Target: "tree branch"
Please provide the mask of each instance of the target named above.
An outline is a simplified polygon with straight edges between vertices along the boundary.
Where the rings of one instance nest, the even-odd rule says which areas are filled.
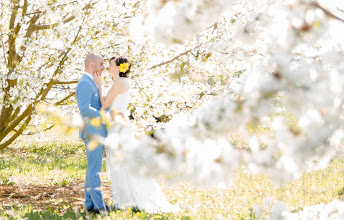
[[[25,133],[22,133],[22,135],[34,135],[38,133],[46,131],[51,129],[57,124],[54,124],[49,127],[38,131]],[[13,131],[17,132],[15,129]]]
[[[1,28],[0,30],[1,38],[1,42],[3,50],[3,55],[6,67],[8,64],[6,58],[5,46],[3,40],[3,34]]]
[[[19,6],[19,1],[17,0],[18,1],[13,1],[13,4],[15,4],[12,10],[9,27],[10,32],[8,36],[8,47],[9,52],[8,59],[8,68],[11,70],[13,70],[15,65],[16,59],[17,58],[16,55],[15,43],[16,37],[15,31],[19,30],[18,29],[18,24],[16,28],[14,28],[15,22],[16,19]]]
[[[20,111],[20,107],[17,107],[12,115],[10,120],[13,121],[17,115],[18,115]]]
[[[78,82],[77,80],[71,81],[60,81],[55,80],[51,81],[51,84],[55,85],[66,84],[74,84]]]
[[[337,19],[338,20],[342,22],[344,22],[344,19],[337,16],[327,9],[321,6],[318,2],[314,2],[312,5],[322,10],[325,14],[331,18]]]
[[[32,112],[33,108],[32,104],[31,106],[30,104],[23,113],[9,124],[5,129],[5,130],[0,133],[0,141],[3,140],[4,137],[11,131],[25,118]]]
[[[139,85],[137,81],[135,81],[135,82],[137,86],[140,90],[141,91],[142,91],[144,95],[148,98],[149,97],[145,92]]]
[[[60,58],[62,55],[62,58],[57,66],[57,67],[52,76],[49,82],[45,84],[47,88],[43,89],[44,87],[44,85],[41,89],[40,93],[36,95],[35,99],[33,100],[37,100],[33,103],[35,104],[45,99],[45,98],[52,87],[53,85],[58,84],[58,81],[52,79],[61,71],[60,69],[63,65],[68,56],[67,56],[69,52],[70,52],[72,48],[68,48],[67,51],[66,51],[59,56]],[[82,25],[81,25],[72,43],[70,44],[74,44],[77,40],[79,36],[80,32],[82,28]]]
[[[21,28],[21,27],[20,23],[17,23],[16,27],[15,27],[14,32],[15,38],[17,36]]]
[[[53,85],[53,82],[57,82],[56,81],[52,79],[53,78],[60,72],[61,65],[62,66],[67,58],[68,53],[70,52],[72,48],[70,46],[70,49],[69,47],[65,53],[60,55],[59,57],[62,56],[63,56],[63,57],[59,63],[58,66],[53,75],[49,83],[47,84],[52,85]],[[82,24],[79,28],[79,29],[75,37],[74,38],[73,42],[70,44],[72,45],[76,42],[79,36],[80,32],[82,28]]]
[[[67,23],[73,20],[74,18],[75,20],[75,16],[73,16],[75,15],[71,16],[63,21],[63,23]]]
[[[19,125],[21,121],[27,117],[29,118],[28,123],[31,119],[30,115],[35,108],[34,105],[39,102],[45,99],[52,87],[57,81],[53,79],[57,74],[61,72],[61,68],[65,62],[68,58],[68,54],[73,49],[70,47],[64,52],[60,54],[61,59],[57,66],[57,67],[50,81],[44,85],[34,99],[33,103],[28,106],[21,115],[17,117],[12,121],[3,126],[0,123],[0,129],[2,129],[0,135],[0,142],[14,129]],[[34,28],[37,21],[42,14],[43,13],[38,13],[31,18],[29,27],[26,34],[26,37],[30,37],[35,30]],[[25,129],[27,125],[23,124],[26,126],[22,126],[15,135],[12,136],[9,140],[4,143],[0,145],[0,150],[4,148],[11,143],[21,134],[23,129]],[[15,36],[13,32],[9,35],[10,54],[11,56],[11,49],[14,49],[12,52],[12,58],[10,55],[11,61],[15,61],[15,48],[11,48],[11,46],[14,46],[15,40]],[[15,7],[13,12],[12,10],[11,25],[14,26],[15,19],[17,11]],[[80,25],[79,29],[72,43],[72,46],[79,39],[79,35],[83,25]],[[64,20],[68,22],[75,18],[72,16]],[[89,9],[87,8],[93,7],[89,5],[84,8]],[[14,65],[16,62],[10,62]],[[5,90],[10,88],[9,85]],[[11,114],[9,114],[7,118],[11,116]],[[0,112],[4,114],[4,111]],[[2,119],[3,114],[1,114]],[[13,30],[13,27],[10,29]],[[59,104],[60,102],[56,102]],[[11,65],[8,66],[11,67]]]
[[[8,60],[7,66],[8,70],[7,74],[8,74],[12,73],[15,67],[17,57],[15,45],[16,37],[14,30],[15,21],[17,16],[19,5],[19,0],[14,1],[14,0],[10,2],[14,5],[12,10],[9,24],[9,28],[10,32],[8,35]],[[3,105],[0,114],[0,136],[2,136],[4,131],[8,125],[8,120],[12,114],[13,108],[12,106],[7,107],[6,105]],[[9,85],[5,88],[3,88],[3,92],[7,93],[11,90],[9,89],[16,84],[16,79],[12,80],[6,79],[7,84]],[[6,93],[4,96],[3,94],[3,103],[7,103],[9,97]],[[0,137],[0,142],[3,138]]]
[[[71,1],[73,2],[64,3],[66,4],[57,5],[56,8],[62,7],[68,5],[76,3],[78,3],[78,1]]]
[[[35,26],[36,26],[35,24],[39,18],[40,18],[41,14],[37,14],[35,15],[32,17],[31,17],[29,26],[26,33],[24,37],[26,38],[30,38],[33,33],[35,30]]]
[[[22,8],[22,16],[23,18],[26,14],[28,6],[28,1],[26,0],[24,0],[24,4]]]
[[[20,134],[22,134],[23,131],[28,125],[31,120],[31,116],[29,115],[23,124],[20,128],[12,137],[2,144],[0,144],[0,150],[2,150],[12,143]]]
[[[200,47],[202,45],[199,45],[194,48],[184,52],[173,58],[169,60],[153,66],[152,66],[147,69],[152,69],[160,66],[165,65],[172,62],[177,59],[180,58],[180,57],[185,55]]]
[[[53,23],[55,24],[35,25],[34,30],[34,31],[41,30],[50,29],[57,26],[60,23]],[[70,16],[62,21],[64,24],[69,22],[75,19],[76,17],[73,15]],[[95,3],[91,3],[93,4],[88,4],[82,9],[86,10],[90,9]],[[73,3],[77,3],[77,1],[72,1],[74,2],[68,3],[69,4]],[[63,4],[64,5],[60,5],[60,6],[67,5],[67,4]]]
[[[49,82],[44,85],[34,99],[33,103],[26,107],[26,109],[18,116],[19,112],[5,114],[10,109],[4,109],[7,111],[1,111],[0,123],[0,143],[8,135],[27,117],[26,121],[24,123],[18,131],[9,139],[4,143],[0,145],[0,149],[3,149],[14,141],[22,132],[30,121],[31,119],[31,114],[34,110],[37,103],[45,99],[54,84],[61,84],[59,85],[76,83],[76,81],[66,82],[59,82],[53,79],[55,76],[62,72],[61,69],[68,57],[69,52],[72,50],[72,46],[61,53],[59,57],[60,61]],[[10,21],[10,31],[8,43],[9,45],[9,51],[8,62],[9,74],[14,68],[18,61],[20,61],[17,54],[15,50],[15,45],[16,37],[15,32],[21,27],[17,25],[16,29],[14,31],[15,20],[17,15],[18,9],[18,4],[19,0],[12,0],[14,3]],[[25,35],[25,37],[31,37],[35,31],[37,27],[39,27],[36,23],[40,17],[45,13],[37,10],[33,17],[30,18],[30,23]],[[78,41],[82,29],[82,25],[80,25],[79,29],[71,45]],[[64,23],[70,22],[76,17],[70,16],[63,20]],[[73,93],[66,97],[56,103],[57,104],[61,104],[73,95]],[[9,81],[9,86],[3,89],[8,90],[16,82]],[[86,10],[92,8],[93,3],[86,6],[85,7]],[[27,7],[25,4],[27,4],[27,0],[24,0],[24,5],[23,7]],[[4,100],[5,102],[8,96],[4,96]],[[87,17],[86,13],[83,20]],[[7,124],[4,125],[2,121],[3,121]],[[40,28],[44,28],[41,25]],[[10,116],[16,116],[15,118]]]
[[[51,29],[57,26],[60,23],[55,23],[53,24],[39,25],[35,25],[34,27],[34,31],[49,29]],[[71,16],[69,17],[63,21],[63,23],[67,23],[71,21],[76,18],[75,16]]]
[[[9,30],[13,30],[14,28],[15,21],[19,7],[19,0],[15,0],[17,1],[13,1],[13,5],[14,3],[15,5],[13,8],[11,15],[9,26]]]
[[[55,106],[63,104],[63,102],[64,102],[70,98],[71,97],[75,95],[75,92],[73,92],[71,93],[59,101],[58,101],[54,104]]]

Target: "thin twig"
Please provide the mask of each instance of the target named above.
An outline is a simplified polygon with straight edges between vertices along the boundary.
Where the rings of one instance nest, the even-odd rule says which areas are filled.
[[[138,81],[134,81],[139,89],[140,89],[141,93],[142,91],[144,95],[148,98],[149,97],[145,92],[139,85],[137,82]]]
[[[50,127],[40,130],[32,132],[24,133],[21,134],[23,135],[34,135],[38,133],[47,131],[53,128],[56,124],[51,125]],[[17,132],[17,130],[13,129],[13,131]]]
[[[60,84],[74,84],[78,82],[77,80],[71,81],[59,81],[55,80],[57,81],[51,81],[51,84],[57,85]]]
[[[200,47],[201,45],[201,44],[199,45],[194,48],[184,52],[173,58],[169,60],[153,66],[148,68],[148,69],[152,69],[166,64],[170,63],[179,58],[182,56],[186,55],[187,54]]]
[[[6,67],[7,66],[7,62],[5,48],[3,41],[3,36],[1,28],[0,27],[1,41],[3,49],[3,54],[5,62]]]
[[[344,22],[344,19],[339,17],[338,16],[334,14],[330,11],[327,9],[323,7],[317,2],[313,3],[313,5],[314,6],[322,10],[326,15],[330,17],[338,20],[342,22]]]
[[[75,95],[75,92],[73,92],[71,93],[62,99],[58,101],[55,103],[54,104],[55,106],[63,104],[63,103],[71,97]]]

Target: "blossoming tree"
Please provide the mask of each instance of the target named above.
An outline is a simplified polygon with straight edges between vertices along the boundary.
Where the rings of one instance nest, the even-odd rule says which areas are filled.
[[[323,168],[335,154],[343,136],[341,113],[343,108],[342,37],[343,20],[340,16],[344,5],[338,1],[327,2],[308,0],[270,1],[229,1],[185,0],[183,1],[150,1],[151,13],[141,21],[145,31],[157,41],[167,44],[179,43],[190,44],[204,52],[203,58],[207,61],[208,72],[215,72],[222,76],[227,66],[227,76],[232,71],[230,83],[223,87],[217,84],[222,92],[220,98],[206,104],[192,114],[183,113],[176,116],[160,130],[154,133],[154,138],[146,138],[140,141],[132,140],[124,134],[114,137],[119,146],[128,145],[118,149],[120,161],[128,161],[127,165],[135,170],[139,167],[148,174],[175,172],[175,176],[199,183],[216,182],[230,182],[232,178],[231,173],[244,161],[252,172],[262,171],[268,173],[272,179],[280,183],[298,177],[308,168],[307,163]],[[244,151],[237,150],[228,140],[228,136],[238,132],[248,141],[248,150]],[[258,128],[265,128],[269,131],[259,135],[249,131],[252,126]],[[193,58],[188,57],[188,66],[194,62],[202,64],[195,53]],[[286,118],[294,122],[288,124]],[[209,67],[210,62],[217,64]],[[195,77],[190,73],[187,78]]]
[[[73,87],[83,69],[82,60],[88,52],[101,49],[105,52],[111,54],[116,44],[107,42],[110,38],[114,39],[122,34],[121,27],[117,27],[125,24],[126,17],[120,20],[118,17],[133,13],[134,5],[129,6],[133,9],[119,14],[114,14],[117,5],[101,1],[47,1],[23,0],[6,0],[0,2],[1,12],[0,31],[1,55],[0,70],[1,68],[0,82],[1,86],[0,95],[1,100],[0,105],[0,149],[4,149],[23,133],[29,134],[41,129],[32,129],[28,132],[23,132],[31,125],[43,124],[44,116],[37,116],[36,103],[47,103],[55,105],[61,105],[68,104],[74,95]],[[114,23],[117,18],[121,25]]]
[[[36,112],[35,105],[40,102],[63,104],[73,96],[73,85],[83,72],[83,59],[88,51],[97,51],[106,58],[119,54],[128,57],[133,65],[131,80],[132,95],[130,107],[132,121],[140,128],[152,127],[156,130],[152,136],[136,139],[129,135],[114,137],[119,144],[128,148],[118,148],[118,159],[129,167],[153,175],[161,173],[172,172],[176,178],[182,178],[199,183],[218,182],[228,183],[232,180],[231,174],[241,162],[246,162],[252,172],[262,171],[268,173],[274,180],[281,182],[297,177],[308,168],[305,161],[315,161],[319,165],[325,165],[334,156],[343,135],[341,114],[343,105],[342,43],[343,33],[337,31],[343,29],[343,5],[338,1],[291,0],[285,1],[184,0],[176,1],[149,0],[145,1],[46,1],[18,1],[1,2],[2,11],[1,32],[1,85],[0,149],[4,148],[23,132]],[[245,151],[240,150],[229,138],[238,134],[247,142]],[[261,134],[254,133],[251,128],[267,130]]]
[[[198,93],[202,96],[206,94],[204,84],[188,85],[189,80],[178,81],[181,75],[186,73],[190,68],[189,62],[177,60],[193,51],[192,45],[187,45],[186,51],[183,45],[174,46],[168,49],[154,42],[148,37],[140,34],[137,20],[145,14],[147,10],[146,1],[116,1],[108,2],[103,0],[97,1],[51,1],[17,0],[17,1],[1,1],[1,58],[0,66],[2,74],[0,75],[1,85],[0,95],[2,99],[0,117],[0,149],[4,149],[16,139],[20,134],[30,134],[51,128],[54,124],[46,126],[46,117],[37,111],[36,104],[41,103],[57,105],[69,111],[75,111],[75,106],[64,107],[65,103],[73,105],[75,84],[83,73],[83,60],[88,52],[99,52],[106,60],[115,55],[124,55],[129,57],[134,67],[133,75],[135,92],[132,104],[132,116],[143,129],[157,122],[167,122],[175,112],[194,107],[194,96]],[[169,75],[173,75],[176,80],[170,80]],[[157,78],[154,85],[150,78]],[[188,93],[181,94],[186,87]]]

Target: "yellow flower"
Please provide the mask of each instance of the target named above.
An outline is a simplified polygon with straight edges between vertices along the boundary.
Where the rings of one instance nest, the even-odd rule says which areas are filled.
[[[129,68],[127,63],[121,63],[119,67],[120,72],[121,72],[125,73]]]
[[[99,143],[95,140],[91,140],[88,144],[87,146],[88,150],[93,151],[95,148],[96,150],[96,146],[97,148]]]
[[[101,118],[97,117],[98,118],[94,118],[90,119],[90,124],[95,127],[100,127],[101,125]]]
[[[106,123],[109,119],[109,118],[104,109],[102,107],[100,111],[101,118],[101,122],[102,124],[106,124]]]
[[[113,122],[109,120],[110,121],[108,121],[104,124],[106,124],[106,129],[108,130],[114,126],[114,123]]]

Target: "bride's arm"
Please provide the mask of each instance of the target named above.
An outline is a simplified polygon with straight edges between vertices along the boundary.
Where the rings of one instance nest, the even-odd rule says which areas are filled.
[[[110,89],[106,95],[104,99],[103,107],[106,108],[108,108],[116,97],[117,97],[117,95],[127,90],[129,86],[127,80],[123,79],[124,78],[119,78],[113,83]]]

